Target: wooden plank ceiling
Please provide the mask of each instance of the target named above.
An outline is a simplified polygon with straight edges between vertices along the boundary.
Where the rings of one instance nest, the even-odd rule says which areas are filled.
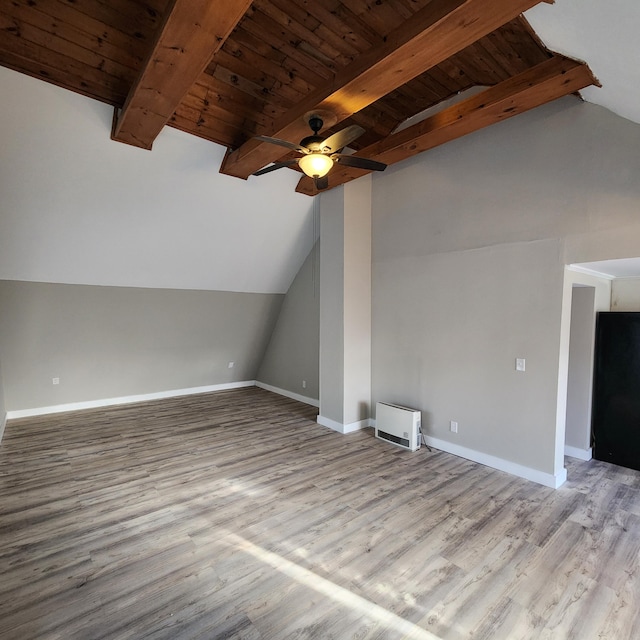
[[[310,132],[304,116],[316,112],[324,117],[327,135],[355,123],[367,131],[351,145],[357,154],[390,164],[597,82],[586,65],[547,51],[521,14],[542,0],[224,0],[9,0],[0,4],[0,64],[115,106],[113,139],[149,149],[163,126],[168,125],[228,147],[229,151],[220,171],[243,179],[270,162],[291,158],[286,149],[251,139],[256,135],[276,136],[296,143]],[[465,99],[396,133],[397,128],[411,118],[457,96]],[[330,188],[363,175],[363,170],[335,166],[329,174]],[[312,195],[316,193],[312,180],[302,177],[297,190]],[[475,88],[472,98],[458,95]]]

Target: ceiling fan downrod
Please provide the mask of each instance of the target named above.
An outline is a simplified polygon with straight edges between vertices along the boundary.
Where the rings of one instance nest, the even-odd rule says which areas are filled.
[[[308,123],[314,134],[314,135],[318,135],[318,133],[322,128],[324,123],[321,117],[314,115],[309,118]]]

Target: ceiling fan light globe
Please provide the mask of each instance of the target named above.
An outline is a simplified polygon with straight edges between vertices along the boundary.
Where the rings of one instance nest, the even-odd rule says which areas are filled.
[[[327,155],[319,153],[311,153],[300,158],[298,162],[300,169],[309,177],[321,178],[328,174],[333,165],[333,160]]]

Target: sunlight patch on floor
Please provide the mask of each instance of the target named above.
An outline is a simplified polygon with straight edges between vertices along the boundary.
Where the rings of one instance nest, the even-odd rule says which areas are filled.
[[[314,590],[338,603],[373,619],[391,630],[401,633],[406,640],[441,640],[439,637],[384,608],[300,566],[275,553],[266,550],[231,532],[227,538],[237,549],[249,554],[299,583]]]

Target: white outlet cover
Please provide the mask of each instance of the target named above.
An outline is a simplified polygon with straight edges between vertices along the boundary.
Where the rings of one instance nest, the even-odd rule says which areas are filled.
[[[61,382],[60,381],[59,377],[53,377],[52,379],[52,383],[53,385],[57,385]]]
[[[516,371],[524,372],[526,367],[526,360],[523,358],[517,358],[516,361]]]
[[[228,364],[228,368],[230,369],[233,368],[235,363],[232,361],[231,360]]]

